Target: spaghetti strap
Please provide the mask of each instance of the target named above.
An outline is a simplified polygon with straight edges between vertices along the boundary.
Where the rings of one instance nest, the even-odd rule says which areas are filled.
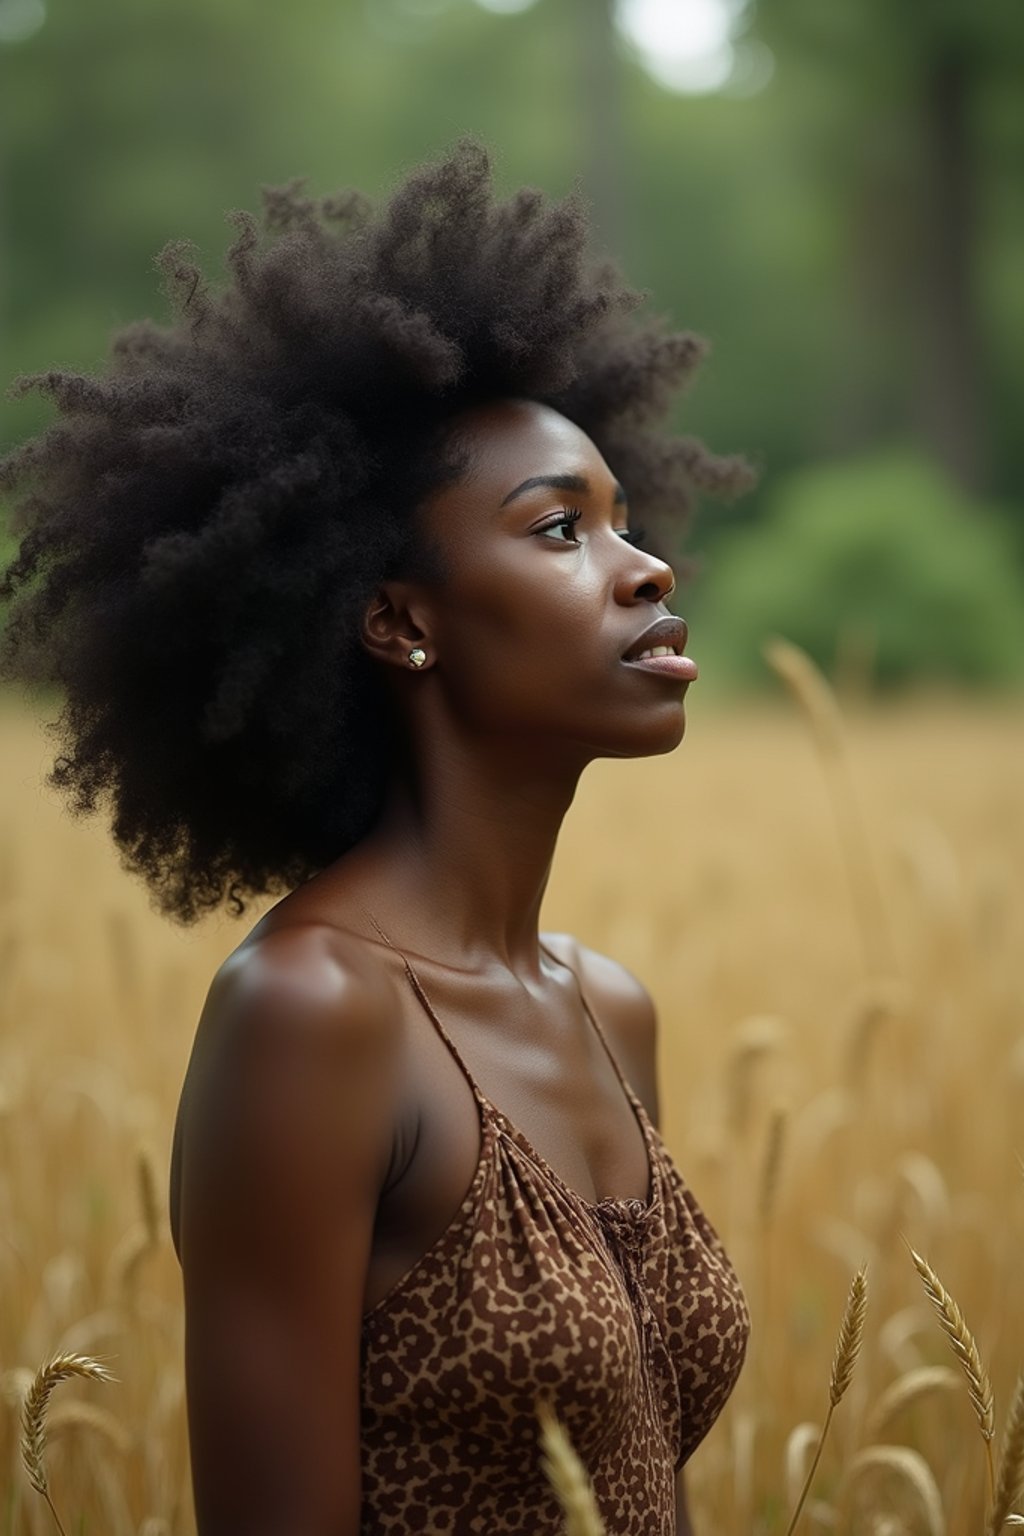
[[[632,1106],[646,1119],[646,1114],[642,1103],[623,1074],[618,1061],[596,1016],[589,1005],[577,971],[568,961],[562,959],[540,940],[541,947],[548,956],[570,971],[575,980],[580,999],[585,1013],[609,1059],[616,1076]]]
[[[363,1317],[360,1353],[360,1462],[362,1474],[361,1536],[399,1536],[445,1523],[449,1536],[514,1536],[523,1529],[523,1508],[538,1510],[537,1533],[555,1532],[558,1514],[536,1453],[538,1400],[544,1399],[573,1430],[575,1447],[599,1493],[605,1526],[623,1536],[667,1536],[676,1529],[675,1473],[711,1426],[736,1378],[749,1327],[742,1292],[714,1233],[684,1185],[627,1083],[580,987],[581,1003],[633,1108],[648,1149],[648,1200],[616,1195],[590,1200],[571,1187],[478,1087],[427,997],[413,966],[366,911],[367,929],[398,954],[415,995],[471,1087],[482,1124],[477,1169],[448,1225]],[[553,965],[566,963],[542,944]]]
[[[433,1007],[417,975],[408,959],[384,931],[371,912],[362,906],[364,914],[384,942],[401,960],[410,984],[441,1038],[459,1067],[469,1086],[485,1121],[493,1107],[483,1093]]]
[[[370,911],[362,906],[363,913],[383,941],[401,960],[410,984],[441,1038],[462,1072],[485,1119],[495,1114],[510,1126],[507,1118],[482,1091],[455,1044],[432,1005],[412,965],[405,955],[393,942]],[[646,1127],[648,1118],[643,1105],[626,1078],[598,1020],[588,1002],[575,967],[563,960],[539,939],[540,948],[551,960],[569,970],[573,976],[584,1012],[611,1063],[614,1072],[638,1120],[645,1141],[650,1151]]]

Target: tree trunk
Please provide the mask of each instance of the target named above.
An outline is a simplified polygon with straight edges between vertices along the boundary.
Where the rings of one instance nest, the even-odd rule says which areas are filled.
[[[984,484],[986,467],[982,438],[981,338],[973,260],[977,234],[977,185],[969,122],[972,80],[971,58],[964,47],[945,42],[927,61],[922,86],[923,171],[919,301],[920,330],[917,411],[919,429],[939,459],[966,488],[977,490]]]
[[[624,199],[623,192],[624,152],[619,64],[614,33],[614,0],[576,0],[577,29],[579,42],[579,86],[582,99],[581,118],[586,139],[584,150],[584,185],[591,201],[594,244],[601,252],[621,259],[624,255]]]

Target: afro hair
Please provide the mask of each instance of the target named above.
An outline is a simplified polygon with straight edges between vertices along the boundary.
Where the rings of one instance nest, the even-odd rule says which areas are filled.
[[[444,581],[439,557],[417,539],[415,509],[461,467],[444,422],[470,405],[501,397],[532,398],[556,408],[585,431],[612,465],[656,543],[677,537],[696,490],[734,496],[754,480],[745,459],[713,457],[698,441],[658,431],[671,401],[707,351],[701,338],[634,315],[643,299],[608,266],[588,262],[586,214],[576,197],[553,203],[532,189],[496,201],[487,153],[465,141],[439,162],[413,171],[378,211],[354,191],[314,202],[299,183],[265,191],[263,229],[249,213],[235,213],[226,284],[212,292],[185,243],[170,244],[158,258],[176,314],[168,327],[142,322],[115,335],[107,368],[97,377],[57,370],[17,381],[16,391],[40,390],[57,405],[58,420],[0,464],[0,490],[13,496],[16,554],[0,580],[7,616],[0,652],[0,678],[60,690],[63,709],[49,728],[60,745],[48,778],[80,816],[106,807],[124,866],[146,879],[158,909],[185,924],[226,901],[239,914],[247,898],[292,889],[354,846],[378,815],[393,738],[375,669],[358,640],[359,618],[383,578],[404,572]]]

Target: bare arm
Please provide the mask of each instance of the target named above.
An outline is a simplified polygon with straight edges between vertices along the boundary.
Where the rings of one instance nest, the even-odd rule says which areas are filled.
[[[197,1533],[208,1536],[357,1536],[360,1515],[359,1356],[362,1307],[377,1201],[390,1164],[396,1104],[397,1009],[391,1006],[388,979],[370,980],[346,968],[322,929],[285,929],[229,961],[211,989],[186,1081],[178,1129],[180,1168],[179,1241],[185,1288],[187,1402]]]

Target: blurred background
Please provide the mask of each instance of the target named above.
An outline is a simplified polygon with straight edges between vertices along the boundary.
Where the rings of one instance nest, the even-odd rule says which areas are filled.
[[[826,665],[891,686],[921,679],[1001,686],[1024,672],[1024,199],[1024,11],[1016,0],[923,0],[897,7],[875,0],[303,0],[258,9],[242,0],[0,0],[0,351],[4,379],[59,362],[91,368],[102,360],[111,327],[162,309],[151,258],[168,238],[189,236],[215,273],[228,238],[225,210],[258,205],[260,185],[304,176],[318,195],[349,184],[379,195],[410,166],[471,132],[494,149],[503,190],[528,182],[559,196],[580,183],[593,204],[595,241],[674,323],[707,337],[714,351],[677,421],[722,451],[741,449],[765,467],[760,490],[731,509],[703,509],[687,545],[702,578],[685,597],[708,684],[765,684],[758,642],[766,629],[782,628]],[[32,400],[2,406],[0,438],[9,445],[42,425],[44,406]]]
[[[854,1382],[826,1446],[801,1531],[873,1536],[986,1529],[993,1450],[900,1238],[926,1254],[961,1307],[994,1383],[998,1439],[1024,1352],[1019,1276],[1024,1243],[1024,891],[1024,432],[1024,9],[1017,0],[296,0],[0,0],[0,375],[102,363],[111,329],[164,308],[152,257],[169,238],[189,237],[214,275],[229,239],[226,210],[259,205],[259,186],[304,177],[317,195],[351,184],[381,195],[410,167],[471,133],[493,149],[503,192],[527,182],[560,196],[581,185],[593,208],[596,254],[611,253],[671,322],[708,338],[713,351],[674,420],[721,452],[744,451],[763,468],[758,490],[731,507],[702,505],[679,553],[679,601],[701,669],[680,754],[588,769],[568,820],[545,904],[545,922],[622,961],[648,985],[658,1007],[665,1137],[736,1261],[755,1316],[750,1357],[736,1394],[688,1472],[696,1536],[784,1536],[828,1401],[828,1367],[851,1274],[869,1259],[869,1320]],[[180,931],[159,917],[118,863],[102,817],[76,824],[43,782],[54,748],[22,699],[0,696],[0,1534],[48,1536],[53,1520],[21,1465],[19,1409],[35,1369],[57,1349],[84,1351],[111,1363],[119,1383],[61,1386],[45,1452],[65,1530],[119,1536],[191,1536],[180,1274],[169,1240],[165,1188],[176,1099],[209,980],[261,909]],[[43,426],[47,409],[32,397],[0,402],[0,440],[10,447]]]

